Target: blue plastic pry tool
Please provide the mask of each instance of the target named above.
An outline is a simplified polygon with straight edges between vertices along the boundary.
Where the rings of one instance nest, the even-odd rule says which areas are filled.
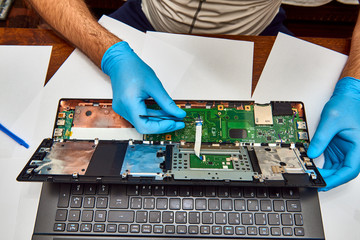
[[[25,147],[25,148],[29,148],[29,145],[23,140],[9,130],[4,126],[1,123],[0,125],[0,131],[4,132],[4,133],[10,137],[19,144]]]

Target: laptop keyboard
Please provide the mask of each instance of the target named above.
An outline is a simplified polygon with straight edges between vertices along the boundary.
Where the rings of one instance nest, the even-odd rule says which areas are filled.
[[[54,221],[54,232],[60,233],[93,234],[112,234],[116,236],[136,235],[141,234],[145,236],[172,236],[191,235],[195,237],[208,236],[230,237],[282,237],[286,238],[293,237],[300,238],[305,236],[305,232],[298,188],[267,188],[200,186],[174,186],[122,185],[62,184],[60,188],[58,207]]]

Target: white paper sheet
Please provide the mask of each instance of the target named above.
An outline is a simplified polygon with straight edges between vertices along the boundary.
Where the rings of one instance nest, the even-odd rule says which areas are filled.
[[[32,100],[38,93],[44,84],[50,58],[52,47],[50,46],[8,46],[2,45],[0,48],[0,71],[1,75],[0,80],[1,85],[0,88],[0,122],[6,127],[20,137],[26,141],[30,140],[20,131],[18,131],[13,128],[14,123],[29,105]],[[13,149],[19,149],[24,148],[2,132],[0,132],[0,157],[11,156]]]
[[[312,137],[319,121],[321,112],[325,104],[330,98],[336,83],[347,60],[347,56],[331,50],[279,32],[253,95],[253,99],[257,102],[266,103],[272,100],[287,101],[303,101],[305,108],[310,137]]]
[[[6,239],[29,239],[33,231],[41,184],[31,183],[17,183],[15,179],[32,154],[43,139],[51,136],[58,102],[60,98],[69,98],[73,97],[84,98],[112,98],[111,84],[108,77],[104,74],[82,53],[76,49],[56,73],[46,86],[42,88],[45,78],[46,70],[42,80],[38,81],[41,83],[40,88],[34,91],[37,95],[32,103],[29,99],[29,104],[23,110],[23,114],[19,114],[19,118],[14,124],[13,128],[14,132],[20,132],[22,137],[27,140],[30,145],[30,149],[26,149],[20,146],[15,150],[8,167],[14,170],[1,175],[4,179],[0,178],[1,188],[6,192],[11,192],[16,200],[11,202],[10,211],[0,208],[7,215],[13,216],[6,221],[0,221],[2,227],[9,230],[6,235],[2,234]],[[112,32],[128,42],[135,51],[140,53],[144,34],[106,16],[101,19],[101,24],[112,30]],[[9,207],[9,198],[4,198],[0,205]],[[20,227],[23,231],[15,231],[15,226]],[[0,158],[1,161],[8,161],[9,158]],[[42,71],[33,69],[35,73],[39,74]],[[31,75],[32,71],[28,71],[27,78]],[[25,69],[25,65],[16,69]],[[36,62],[33,58],[30,62]],[[37,50],[36,56],[40,55]],[[27,87],[31,89],[32,85]],[[18,146],[12,146],[13,149]]]
[[[164,85],[173,91],[169,91],[172,97],[176,99],[200,99],[204,100],[219,99],[235,100],[244,99],[248,100],[250,98],[252,73],[253,55],[253,42],[230,40],[224,39],[203,37],[155,32],[147,32],[147,34],[168,43],[195,57],[179,83],[162,80]],[[144,49],[144,51],[152,51],[153,61],[159,64],[163,61],[166,63],[163,58],[157,58],[156,53],[156,49]],[[165,59],[171,60],[170,53]],[[179,72],[182,66],[178,66]],[[151,40],[156,41],[153,37]]]
[[[275,42],[253,96],[253,100],[264,102],[271,100],[299,100],[304,102],[309,130],[310,136],[313,136],[317,126],[323,106],[331,96],[335,85],[347,60],[347,56],[339,53],[293,37],[283,34],[279,34]],[[360,177],[350,182],[328,192],[320,193],[320,198],[323,222],[326,239],[331,240],[335,240],[343,238],[350,239],[357,239],[356,231],[352,231],[360,225],[360,208],[357,202],[360,196],[359,187]],[[318,166],[321,166],[322,157],[316,159]],[[337,206],[342,206],[340,212]]]
[[[170,42],[164,41],[151,35],[146,34],[143,50],[141,56],[142,60],[148,64],[154,71],[166,90],[170,96],[174,98],[181,87],[187,87],[183,83],[184,76],[194,61],[194,56],[187,52],[173,46]]]

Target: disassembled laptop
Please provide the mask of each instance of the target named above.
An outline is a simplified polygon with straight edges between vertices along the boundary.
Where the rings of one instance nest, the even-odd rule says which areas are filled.
[[[324,187],[325,183],[312,160],[308,158],[306,152],[309,142],[304,107],[302,102],[272,102],[268,104],[257,104],[251,101],[192,101],[180,100],[175,103],[186,112],[187,116],[183,119],[186,128],[171,133],[148,135],[138,134],[130,123],[113,111],[111,100],[97,99],[63,99],[60,100],[52,138],[43,140],[39,147],[18,177],[19,181],[87,182],[102,183],[134,183],[145,182],[167,184],[195,184],[199,183],[245,185]],[[152,109],[160,109],[154,101],[148,100],[145,104]]]

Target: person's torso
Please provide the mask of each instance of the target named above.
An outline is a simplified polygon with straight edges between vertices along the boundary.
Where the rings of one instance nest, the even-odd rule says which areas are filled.
[[[271,22],[277,14],[282,0],[202,0],[201,8],[199,9],[201,0],[142,0],[142,9],[149,21],[157,31],[180,33],[189,33],[191,26],[194,21],[195,16],[197,17],[193,26],[192,33],[199,34],[207,33],[212,34],[253,35],[257,35],[263,31]]]

